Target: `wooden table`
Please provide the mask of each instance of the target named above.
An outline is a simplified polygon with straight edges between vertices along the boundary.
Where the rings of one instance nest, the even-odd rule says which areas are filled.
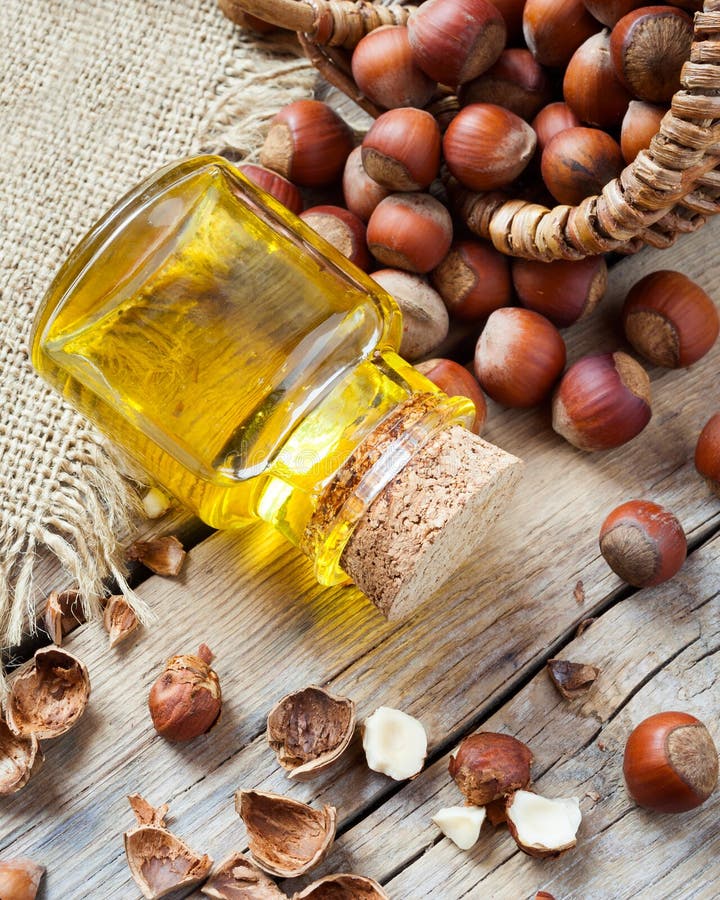
[[[98,622],[85,625],[68,637],[66,645],[90,667],[93,691],[88,711],[74,731],[46,746],[46,766],[20,794],[0,800],[1,856],[30,855],[49,869],[42,897],[54,900],[132,900],[139,896],[126,864],[121,833],[133,823],[125,795],[139,791],[155,804],[170,802],[171,828],[194,848],[219,860],[246,846],[244,828],[233,808],[233,792],[240,787],[264,789],[338,807],[338,839],[314,875],[349,870],[377,878],[393,900],[532,897],[542,888],[559,898],[711,898],[720,895],[720,791],[697,811],[678,816],[654,815],[634,806],[623,787],[621,767],[624,742],[635,723],[660,710],[685,709],[704,720],[720,744],[720,503],[694,471],[691,454],[701,426],[720,405],[720,346],[689,371],[651,371],[655,417],[640,438],[616,452],[586,456],[552,433],[547,410],[517,413],[492,407],[486,437],[527,461],[525,480],[509,513],[487,538],[483,551],[410,621],[389,625],[352,588],[323,590],[314,584],[306,561],[265,526],[207,536],[194,545],[180,578],[149,577],[137,589],[156,611],[157,623],[112,651]],[[430,823],[436,809],[462,801],[447,772],[448,756],[463,736],[480,728],[508,732],[531,745],[537,790],[550,797],[579,796],[583,815],[577,849],[554,861],[537,861],[522,854],[504,829],[485,828],[472,851],[461,852]],[[356,700],[360,720],[380,705],[395,706],[421,719],[429,733],[430,753],[425,771],[412,782],[397,783],[367,770],[358,739],[335,769],[306,784],[289,783],[264,740],[265,717],[278,697],[315,682]],[[605,565],[596,547],[600,523],[612,507],[631,497],[649,497],[673,509],[686,528],[692,553],[678,577],[657,589],[635,591],[622,584]],[[146,706],[147,691],[169,655],[195,649],[203,640],[214,650],[225,699],[222,721],[214,731],[186,746],[168,745],[151,728]],[[665,252],[647,251],[614,267],[608,298],[592,320],[566,331],[571,361],[586,351],[619,347],[617,306],[631,282],[654,268],[679,268],[720,298],[719,220]],[[562,699],[549,682],[544,663],[553,656],[595,664],[602,672],[591,694],[571,702]],[[61,585],[61,575],[44,565],[40,589]],[[289,894],[308,880],[284,885]]]

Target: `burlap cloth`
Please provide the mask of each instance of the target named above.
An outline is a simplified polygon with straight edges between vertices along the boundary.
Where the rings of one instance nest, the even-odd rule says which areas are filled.
[[[0,450],[2,478],[0,493],[0,646],[18,643],[39,598],[32,578],[39,553],[53,553],[74,578],[91,613],[103,591],[103,579],[112,573],[125,588],[116,538],[127,531],[133,493],[109,444],[40,380],[28,362],[28,338],[34,312],[56,269],[93,221],[133,185],[161,165],[194,152],[232,150],[235,159],[250,155],[260,146],[264,124],[284,103],[311,94],[315,74],[290,36],[258,39],[244,34],[223,17],[212,0],[1,0],[0,5],[0,370]]]

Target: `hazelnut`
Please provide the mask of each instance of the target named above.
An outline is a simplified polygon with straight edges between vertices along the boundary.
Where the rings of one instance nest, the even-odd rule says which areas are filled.
[[[249,849],[256,864],[271,875],[283,878],[292,878],[300,876],[318,864],[327,853],[334,839],[336,827],[336,811],[334,807],[325,805],[321,811],[300,802],[277,794],[250,790],[239,790],[235,796],[235,808],[246,826]]]
[[[720,412],[711,417],[702,430],[696,445],[694,460],[697,471],[707,480],[713,490],[720,496]]]
[[[0,796],[15,793],[25,786],[32,776],[38,772],[42,765],[44,758],[36,736],[32,733],[26,737],[18,736],[11,731],[4,720],[0,717]]]
[[[268,167],[247,163],[238,166],[239,170],[252,182],[281,203],[294,214],[298,215],[302,212],[304,204],[302,196],[298,188],[286,178]]]
[[[518,46],[523,43],[523,11],[525,4],[525,0],[493,0],[493,4],[501,14],[505,20],[507,35],[506,42],[506,46],[511,47]]]
[[[486,807],[474,806],[457,806],[440,809],[432,818],[432,820],[439,830],[462,850],[469,850],[478,840],[482,824],[486,815]]]
[[[339,178],[343,170],[346,160],[354,145],[353,133],[349,127],[331,107],[320,101],[305,99],[288,104],[271,121],[269,130],[260,152],[261,163],[297,185],[316,187],[330,184]]]
[[[36,651],[32,660],[21,668],[12,683],[6,702],[6,714],[7,724],[12,732],[21,737],[33,735],[39,740],[57,737],[65,733],[75,725],[85,711],[90,694],[90,681],[86,667],[79,659],[56,646],[52,645]]]
[[[402,336],[399,352],[406,360],[413,361],[427,355],[446,338],[449,328],[449,320],[446,308],[437,292],[421,278],[415,275],[393,269],[383,269],[372,273],[371,278],[393,297],[402,312]]]
[[[240,853],[235,853],[221,864],[211,875],[207,882],[200,889],[201,893],[216,900],[286,900],[286,896],[266,874],[252,863],[247,857]]]
[[[591,256],[577,261],[559,260],[548,263],[517,258],[512,260],[512,280],[518,297],[523,306],[544,316],[558,328],[564,328],[589,315],[595,308],[606,292],[608,279],[607,265],[603,256]]]
[[[654,272],[644,277],[633,286],[627,296],[623,308],[623,325],[627,339],[640,354],[653,364],[670,368],[687,367],[698,361],[711,349],[720,332],[720,319],[714,303],[701,287],[680,272],[665,270]]]
[[[669,6],[645,6],[628,13],[619,20],[612,30],[610,41],[611,56],[618,77],[632,94],[638,99],[658,103],[669,103],[680,88],[680,76],[683,65],[688,60],[693,39],[693,27],[691,18],[685,11]]]
[[[706,801],[714,791],[718,781],[718,753],[711,736],[704,724],[692,715],[682,712],[662,712],[645,719],[630,734],[625,748],[623,771],[629,795],[638,805],[657,812],[678,813],[694,809]]]
[[[363,745],[368,766],[372,770],[387,775],[395,780],[413,779],[421,772],[427,753],[427,736],[421,721],[399,710],[386,707],[380,707],[363,722]]]
[[[446,208],[431,195],[423,193],[403,193],[390,195],[380,202],[371,215],[367,228],[367,241],[371,253],[384,265],[419,273],[427,273],[438,265],[447,253],[452,242],[452,220]]]
[[[312,883],[299,893],[294,894],[292,900],[389,900],[388,896],[377,882],[372,879],[352,874],[345,873],[326,876]]]
[[[414,11],[407,23],[408,36],[414,59],[421,69],[435,81],[453,87],[469,81],[490,68],[500,55],[505,45],[506,37],[505,21],[496,7],[488,0],[427,0]]]
[[[340,253],[361,269],[366,270],[370,263],[370,255],[367,247],[365,225],[358,217],[348,210],[332,205],[320,205],[309,208],[299,215],[302,220]]]
[[[539,404],[548,396],[563,370],[566,360],[565,344],[557,329],[542,315],[527,309],[507,307],[493,312],[488,319],[478,341],[475,354],[475,371],[481,386],[494,400],[506,406],[524,408]]]
[[[152,686],[148,701],[149,710],[156,732],[169,741],[187,741],[207,732],[218,722],[221,708],[221,690],[218,676],[210,666],[213,657],[208,647],[202,643],[196,655],[189,654],[172,656],[167,662],[164,670]]]
[[[602,525],[599,540],[601,553],[612,570],[627,583],[639,588],[661,584],[674,576],[682,566],[687,554],[686,536],[678,520],[672,512],[651,501],[633,500],[619,506],[608,515]]]
[[[166,805],[155,809],[138,794],[132,794],[128,798],[137,820],[137,825],[124,834],[124,845],[129,868],[144,897],[153,900],[182,890],[187,891],[205,881],[212,865],[212,859],[206,855],[201,856],[193,851],[180,839],[167,830],[165,825]]]
[[[631,11],[647,4],[645,0],[583,0],[584,4],[590,13],[600,22],[608,27],[612,27],[624,16]]]
[[[610,34],[605,30],[590,37],[576,50],[567,66],[563,82],[563,94],[565,101],[582,122],[608,130],[617,128],[622,121],[631,99],[631,95],[616,75],[610,52]]]
[[[280,764],[286,771],[289,777],[298,780],[306,780],[315,776],[333,764],[348,747],[355,730],[355,705],[352,700],[336,696],[317,686],[311,686],[300,691],[286,695],[272,708],[267,719],[267,739]]]
[[[563,698],[571,700],[584,695],[590,690],[599,675],[600,671],[596,666],[559,659],[549,659],[546,665],[548,673],[554,685]]]
[[[543,151],[541,163],[542,179],[550,192],[560,204],[576,205],[589,196],[600,193],[605,185],[620,175],[624,165],[621,149],[615,140],[605,132],[592,128],[578,127],[563,130],[552,138]]]
[[[526,0],[523,13],[523,32],[527,46],[537,61],[543,65],[553,67],[565,66],[575,51],[584,41],[598,30],[598,23],[590,14],[581,0]]]
[[[624,159],[629,164],[635,159],[640,151],[649,148],[653,137],[658,134],[662,120],[667,112],[667,107],[649,103],[644,101],[632,100],[629,105],[622,122],[620,144]]]
[[[352,75],[359,89],[373,102],[386,109],[402,107],[424,107],[431,98],[437,85],[417,64],[409,42],[407,26],[386,25],[373,30],[360,39],[353,52],[351,60]]]
[[[465,738],[449,761],[449,772],[469,804],[482,806],[528,786],[531,778],[530,768],[533,757],[531,751],[524,743],[509,735],[490,732],[479,732]]]
[[[509,110],[526,121],[535,116],[551,97],[551,90],[548,77],[545,71],[528,50],[523,48],[505,49],[493,66],[481,75],[464,85],[460,95],[462,105],[478,103],[496,104]]]
[[[362,163],[362,147],[360,146],[354,149],[347,159],[343,175],[342,186],[346,207],[363,221],[367,222],[375,208],[390,192],[381,186],[368,175]]]
[[[581,816],[578,798],[571,798],[552,800],[524,790],[519,790],[510,797],[507,804],[507,823],[511,834],[521,850],[531,856],[539,858],[555,857],[576,846],[576,834],[581,822]]]
[[[460,183],[474,191],[488,191],[507,185],[520,175],[527,166],[534,154],[537,140],[534,130],[521,118],[508,110],[494,104],[476,103],[464,107],[451,122],[443,138],[443,152],[449,170]]]
[[[86,621],[85,609],[80,593],[74,590],[60,592],[52,591],[47,599],[43,619],[46,632],[55,645],[60,646],[65,636]]]
[[[471,430],[479,435],[482,431],[487,415],[487,403],[478,383],[471,373],[461,365],[449,359],[430,359],[417,364],[415,368],[450,397],[460,396],[469,398],[475,406],[476,414]]]
[[[636,437],[647,425],[652,415],[649,377],[642,367],[625,353],[617,352],[583,357],[571,366],[563,376],[553,398],[553,429],[577,448],[588,451],[606,450],[618,447]]]
[[[35,900],[42,879],[45,873],[45,868],[28,858],[19,857],[0,861],[0,899],[5,900]]]
[[[424,110],[409,107],[389,110],[378,117],[366,134],[362,143],[362,163],[368,175],[384,188],[394,191],[417,191],[426,189],[436,177],[439,171],[441,144],[440,128],[432,115]]]
[[[532,122],[532,126],[536,133],[538,149],[541,155],[546,146],[555,135],[569,128],[578,127],[581,123],[577,116],[565,102],[556,102],[547,105],[538,113]]]
[[[109,636],[109,646],[113,647],[125,640],[137,629],[139,622],[137,615],[125,598],[121,594],[109,597],[104,609],[103,624]]]
[[[156,519],[161,517],[172,507],[172,498],[159,488],[153,487],[148,490],[142,498],[142,505],[145,516],[149,519]]]
[[[187,554],[179,540],[174,536],[165,536],[145,541],[136,541],[126,549],[126,558],[130,561],[138,561],[156,574],[166,576],[175,576],[181,571]]]
[[[479,240],[461,240],[454,243],[445,257],[431,273],[431,282],[442,298],[451,316],[462,321],[474,321],[484,318],[497,309],[510,304],[512,300],[512,288],[509,259],[490,244]]]

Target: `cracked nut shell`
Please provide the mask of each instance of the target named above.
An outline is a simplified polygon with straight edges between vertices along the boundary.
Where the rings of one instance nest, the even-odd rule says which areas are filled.
[[[46,869],[28,858],[19,857],[0,861],[0,899],[5,900],[35,900],[41,880]]]
[[[165,669],[153,685],[149,695],[148,704],[154,727],[161,736],[171,741],[187,741],[207,732],[216,724],[220,715],[222,698],[219,678],[210,666],[213,656],[206,644],[201,644],[197,654],[176,655],[167,661]]]
[[[165,536],[145,541],[137,541],[127,548],[125,555],[129,561],[138,561],[156,574],[164,576],[175,576],[181,571],[187,554],[179,540],[174,536]]]
[[[14,734],[24,737],[32,735],[39,739],[46,739],[60,736],[72,728],[83,714],[90,695],[90,682],[87,669],[81,661],[71,654],[54,645],[36,651],[32,660],[21,669],[13,681],[6,702],[5,714],[8,726]]]
[[[112,648],[129,637],[139,624],[137,615],[125,598],[121,595],[115,595],[108,598],[103,615],[103,624],[109,636],[109,646]]]
[[[24,787],[32,776],[39,770],[44,760],[37,738],[33,733],[24,738],[14,734],[9,728],[4,720],[0,717],[0,795],[12,794]]]
[[[351,699],[336,696],[320,687],[310,686],[302,690],[286,695],[272,709],[267,718],[267,740],[289,777],[298,780],[307,780],[314,777],[334,763],[348,747],[354,733],[356,720],[355,705]]]
[[[246,827],[249,848],[255,863],[268,873],[283,878],[298,877],[311,869],[324,858],[334,839],[336,827],[336,807],[324,805],[322,810],[317,810],[306,804],[281,795],[253,790],[238,790],[235,797],[235,806]]]
[[[166,804],[158,808],[154,808],[138,794],[132,794],[128,799],[139,824],[124,834],[125,851],[131,874],[147,900],[155,900],[182,889],[186,891],[200,884],[206,879],[212,865],[210,856],[197,854],[165,827]]]
[[[523,743],[510,735],[488,732],[480,732],[464,738],[454,756],[450,756],[449,773],[470,804],[481,806],[528,786],[531,780],[530,767],[533,757],[529,748]]]
[[[201,893],[217,900],[287,900],[286,896],[267,875],[252,863],[250,859],[240,853],[236,853],[221,864],[201,889]]]
[[[600,672],[599,668],[588,664],[579,663],[555,658],[547,661],[547,670],[554,685],[563,698],[570,700],[585,694],[591,689]]]
[[[302,891],[293,895],[292,900],[389,900],[388,896],[377,882],[369,878],[352,874],[334,874],[318,880],[310,884]]]

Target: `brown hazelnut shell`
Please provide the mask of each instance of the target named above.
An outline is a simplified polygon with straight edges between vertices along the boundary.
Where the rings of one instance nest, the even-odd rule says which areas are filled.
[[[306,804],[284,796],[271,793],[251,790],[238,790],[235,796],[235,807],[246,826],[249,848],[255,863],[266,872],[280,878],[298,877],[311,869],[323,859],[333,842],[336,828],[336,808],[325,804],[322,810],[317,810]]]
[[[389,900],[388,896],[377,882],[369,878],[352,874],[333,874],[325,877],[314,882],[298,893],[294,894],[292,900]]]
[[[187,654],[174,656],[167,661],[163,672],[154,683],[149,694],[148,705],[155,729],[164,738],[171,741],[183,741],[190,740],[210,730],[217,722],[220,716],[222,699],[220,683],[217,675],[210,665],[212,654],[207,646],[202,644],[197,655]]]
[[[581,0],[526,0],[523,12],[523,31],[526,43],[536,60],[544,66],[559,67],[566,65],[575,51],[586,39],[599,30],[598,23],[590,14]]]
[[[32,776],[37,773],[42,765],[44,757],[36,736],[32,733],[26,737],[20,737],[11,731],[4,720],[0,717],[0,795],[12,794],[24,787]]]
[[[335,696],[319,686],[310,686],[302,690],[286,695],[271,710],[267,719],[267,741],[290,778],[301,781],[311,779],[332,765],[342,754],[349,745],[355,730],[356,718],[354,702],[347,698]]]
[[[479,732],[465,738],[449,761],[449,772],[469,804],[482,806],[518,790],[527,788],[531,778],[530,768],[533,757],[529,747],[510,735],[490,732]]]
[[[252,863],[251,859],[240,853],[236,853],[223,862],[211,875],[207,882],[201,887],[201,893],[216,900],[287,900],[286,896],[266,874]]]
[[[125,598],[121,595],[113,595],[107,599],[103,615],[103,625],[109,636],[109,646],[112,648],[126,639],[137,629],[139,622],[137,615]]]
[[[187,554],[179,540],[174,536],[163,536],[145,541],[136,541],[126,549],[126,558],[130,561],[138,561],[156,574],[164,576],[175,576],[181,571]]]
[[[598,668],[592,665],[554,658],[548,660],[546,666],[550,677],[554,685],[563,698],[571,700],[584,695],[591,689],[600,672]]]
[[[543,182],[559,204],[578,205],[587,197],[601,192],[605,185],[620,175],[625,165],[620,146],[608,133],[595,128],[577,127],[562,130],[551,139],[542,153],[541,170]]]
[[[45,872],[45,868],[28,858],[19,857],[0,861],[0,899],[5,900],[35,900],[39,886]]]
[[[124,843],[127,860],[132,875],[147,900],[153,900],[172,894],[182,889],[186,892],[191,888],[199,885],[206,879],[212,865],[212,859],[206,855],[201,856],[189,848],[187,844],[166,829],[164,819],[168,805],[155,809],[139,795],[130,795],[129,800],[139,824],[124,834]]]
[[[481,75],[464,85],[460,95],[460,100],[463,105],[475,103],[494,103],[511,111],[521,118],[527,120],[532,119],[551,98],[552,94],[550,83],[546,72],[527,49],[520,48],[505,49],[493,66]]]
[[[720,496],[720,413],[716,413],[708,421],[703,428],[697,440],[694,458],[696,468],[699,474],[705,478],[714,492]]]
[[[5,712],[8,726],[14,734],[24,737],[34,734],[38,739],[57,738],[72,728],[83,714],[90,695],[90,682],[87,668],[78,658],[54,645],[36,651],[33,659],[20,669],[13,681],[6,701]]]
[[[44,616],[44,626],[52,642],[59,647],[62,643],[63,638],[80,624],[86,621],[85,613],[81,596],[79,592],[74,590],[59,592],[53,590],[47,598]]]

